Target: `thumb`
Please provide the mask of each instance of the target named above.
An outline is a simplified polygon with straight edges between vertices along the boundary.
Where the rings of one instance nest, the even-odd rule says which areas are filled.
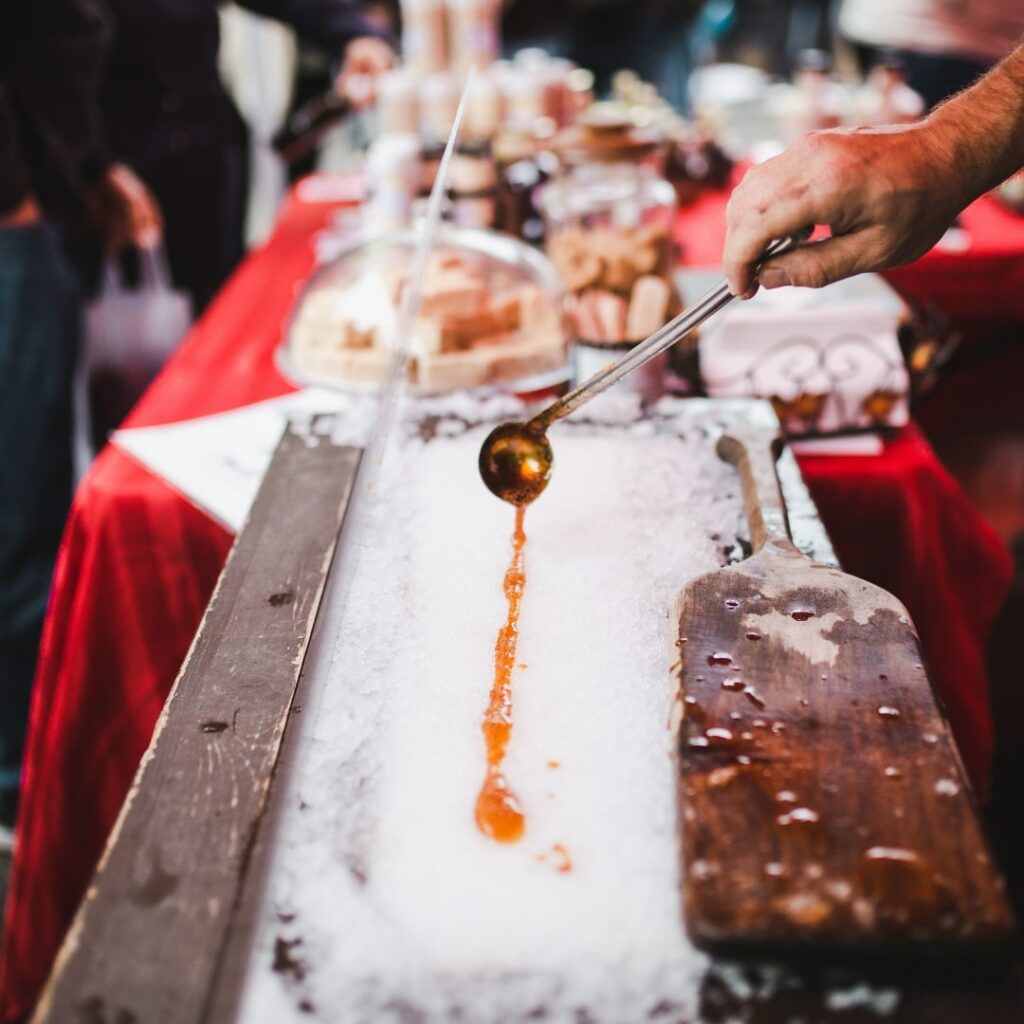
[[[786,285],[820,288],[839,280],[871,269],[872,263],[868,254],[869,244],[862,231],[805,244],[790,252],[767,261],[758,270],[758,281],[764,287],[769,289]]]

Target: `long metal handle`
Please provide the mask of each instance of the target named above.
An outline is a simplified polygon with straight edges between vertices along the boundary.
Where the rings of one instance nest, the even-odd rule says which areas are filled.
[[[791,538],[785,501],[777,474],[776,464],[781,445],[781,438],[777,432],[734,423],[718,441],[717,452],[722,459],[735,467],[740,478],[754,553],[767,548],[773,553],[802,557]]]
[[[734,297],[730,291],[727,282],[723,281],[694,304],[646,339],[632,348],[616,362],[599,371],[532,419],[529,425],[542,432],[552,423],[570,413],[682,339],[729,303]],[[811,232],[805,231],[774,241],[766,248],[762,260],[787,252],[805,241]]]

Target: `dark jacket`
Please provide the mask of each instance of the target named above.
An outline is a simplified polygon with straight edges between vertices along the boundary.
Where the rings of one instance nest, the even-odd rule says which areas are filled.
[[[113,153],[142,170],[159,162],[165,153],[198,146],[212,148],[240,142],[241,126],[218,75],[219,22],[218,11],[224,0],[105,0],[113,17],[115,35],[102,97],[105,126]],[[361,15],[358,0],[241,0],[241,6],[291,25],[303,40],[339,56],[347,43],[356,36],[381,34]]]
[[[107,27],[93,0],[3,0],[0,4],[0,216],[13,210],[32,192],[47,206],[63,206],[80,196],[83,185],[104,169],[100,152],[96,101],[107,34]]]

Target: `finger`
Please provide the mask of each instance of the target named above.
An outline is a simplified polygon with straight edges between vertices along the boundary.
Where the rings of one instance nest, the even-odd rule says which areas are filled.
[[[375,48],[374,50],[361,54],[357,62],[359,70],[372,75],[379,74],[389,69],[391,62],[390,50],[379,50]]]
[[[826,133],[814,133],[800,140],[783,153],[750,171],[735,192],[727,210],[728,230],[723,262],[734,293],[750,297],[756,276],[756,265],[770,240],[792,234],[807,226],[842,223],[848,216],[851,205],[847,182],[835,174],[835,140]]]
[[[809,184],[804,181],[802,168],[793,168],[791,160],[775,167],[768,164],[756,169],[761,172],[748,184],[746,179],[735,192],[727,210],[727,233],[723,256],[723,268],[733,294],[748,297],[755,283],[757,265],[765,249],[772,240],[794,233],[806,226],[822,222],[822,211],[816,208],[816,200]]]
[[[143,247],[151,247],[159,241],[163,230],[162,217],[157,205],[148,191],[143,186],[129,192],[129,207],[132,239],[136,245]]]
[[[133,172],[129,171],[121,180],[124,193],[135,225],[139,230],[154,230],[158,233],[162,232],[163,226],[162,210],[146,183]]]
[[[376,93],[376,85],[374,77],[362,70],[348,76],[345,85],[345,95],[358,111],[368,108],[375,101]]]
[[[394,65],[396,57],[395,53],[389,44],[382,41],[377,40],[367,54],[369,64],[375,73],[380,73],[389,69]]]
[[[163,226],[161,218],[155,215],[153,210],[149,209],[137,217],[134,225],[133,238],[134,244],[141,248],[153,248],[161,241],[163,234]]]
[[[758,270],[758,277],[762,286],[769,289],[786,285],[820,288],[839,280],[877,268],[881,260],[882,249],[878,244],[877,231],[865,230],[806,244],[781,256],[769,260]]]

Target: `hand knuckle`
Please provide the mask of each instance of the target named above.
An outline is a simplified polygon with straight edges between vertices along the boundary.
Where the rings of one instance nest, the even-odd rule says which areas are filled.
[[[725,212],[728,225],[734,225],[742,219],[745,211],[745,201],[742,184],[732,193],[727,203]]]
[[[802,286],[815,289],[819,289],[829,283],[828,275],[825,267],[818,261],[808,262],[801,273],[799,282]]]

